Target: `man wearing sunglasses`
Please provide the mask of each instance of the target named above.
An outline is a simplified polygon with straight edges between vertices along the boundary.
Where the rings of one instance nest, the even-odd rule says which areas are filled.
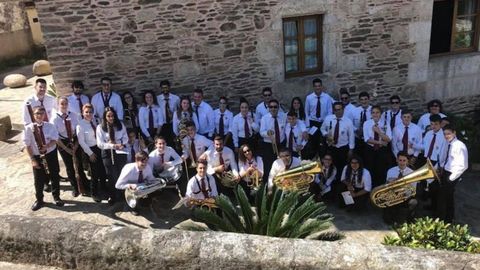
[[[436,99],[435,99],[428,102],[427,107],[428,112],[422,115],[419,120],[417,124],[421,129],[423,133],[423,136],[425,136],[426,132],[430,130],[431,130],[430,121],[430,116],[439,114],[441,118],[445,118],[446,116],[445,114],[441,113],[442,109],[442,104],[440,100]]]
[[[272,95],[272,90],[270,87],[266,87],[262,89],[262,95],[263,101],[259,103],[256,107],[255,112],[255,122],[259,127],[262,117],[265,115],[269,113],[268,102],[273,98]],[[279,111],[283,113],[284,112],[280,106]]]
[[[123,121],[123,107],[120,96],[116,93],[111,90],[112,80],[108,77],[104,77],[100,80],[101,82],[102,90],[96,93],[92,98],[92,102],[91,102],[94,107],[94,111],[96,119],[102,119],[105,108],[110,107],[114,109],[119,119]]]

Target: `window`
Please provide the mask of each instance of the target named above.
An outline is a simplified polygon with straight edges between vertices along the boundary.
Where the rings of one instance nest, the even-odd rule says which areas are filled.
[[[322,15],[288,18],[283,20],[284,54],[285,73],[286,77],[292,77],[318,73],[321,73],[323,64],[322,57]]]
[[[432,23],[430,46],[430,54],[456,53],[476,51],[478,47],[480,13],[479,15],[480,0],[435,0],[433,8]]]

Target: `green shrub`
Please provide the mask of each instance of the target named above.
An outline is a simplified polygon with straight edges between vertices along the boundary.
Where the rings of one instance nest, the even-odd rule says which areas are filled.
[[[395,229],[398,236],[386,235],[382,244],[396,246],[405,246],[413,248],[440,249],[476,253],[480,253],[480,242],[472,240],[468,227],[468,225],[461,226],[443,222],[438,219],[433,220],[431,217],[416,219],[415,222],[410,224],[406,223]]]

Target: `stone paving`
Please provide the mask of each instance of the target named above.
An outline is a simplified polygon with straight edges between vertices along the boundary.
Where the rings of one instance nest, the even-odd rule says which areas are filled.
[[[141,216],[134,216],[129,213],[123,203],[110,207],[106,202],[100,203],[95,203],[88,197],[73,198],[70,193],[71,188],[67,182],[61,182],[61,196],[67,204],[61,208],[54,206],[50,195],[46,194],[45,198],[47,206],[36,212],[31,212],[30,207],[34,200],[33,178],[29,160],[26,154],[21,152],[21,133],[17,130],[7,142],[0,142],[0,201],[0,215],[18,215],[32,217],[59,217],[75,220],[82,220],[105,226],[134,226],[142,228],[170,228],[190,217],[189,209],[182,208],[175,210],[171,210],[178,200],[176,190],[163,190],[153,200],[152,206],[147,209],[142,209]],[[348,212],[335,206],[329,205],[327,211],[335,215],[334,228],[347,235],[345,241],[353,240],[366,243],[380,243],[386,233],[391,233],[390,227],[383,223],[381,216],[381,210],[370,206],[367,211],[359,214]],[[478,179],[479,172],[468,172],[465,176],[463,181],[457,185],[457,222],[469,225],[474,236],[480,237],[480,204],[480,183]],[[13,123],[21,124],[19,109],[24,99],[33,92],[32,86],[14,89],[7,88],[0,90],[0,116],[9,114]],[[46,76],[47,80],[51,81],[51,76]],[[60,175],[65,175],[63,168]],[[29,82],[35,81],[32,77]],[[14,125],[18,127],[22,125]]]

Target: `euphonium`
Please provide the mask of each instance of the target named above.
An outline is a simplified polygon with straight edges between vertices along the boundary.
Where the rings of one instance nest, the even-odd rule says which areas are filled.
[[[438,176],[429,159],[424,166],[405,176],[392,182],[377,187],[372,190],[370,197],[371,201],[378,207],[383,208],[388,207],[399,204],[407,200],[411,197],[415,196],[417,190],[410,184],[423,180],[430,179],[434,179],[439,180]]]
[[[298,191],[302,193],[307,192],[309,188],[310,183],[314,181],[314,175],[322,172],[322,166],[320,162],[314,161],[286,171],[275,176],[273,180],[276,186],[285,191]]]
[[[158,173],[158,177],[165,179],[167,182],[168,183],[173,183],[180,179],[182,174],[182,164],[177,164],[179,165],[164,167],[163,171]]]
[[[125,189],[125,198],[127,203],[131,208],[135,208],[139,199],[144,198],[151,193],[163,188],[166,186],[166,182],[164,179],[158,178],[157,177],[156,181],[150,183],[144,184],[138,184],[136,189],[135,190],[129,189],[130,188]]]

